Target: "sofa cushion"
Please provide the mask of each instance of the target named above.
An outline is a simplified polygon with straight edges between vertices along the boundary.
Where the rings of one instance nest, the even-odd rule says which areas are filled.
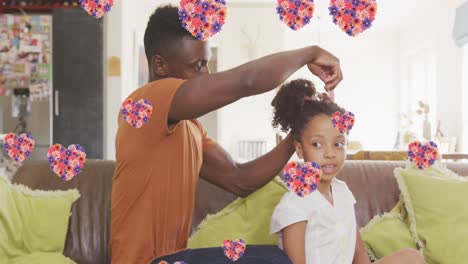
[[[342,170],[336,178],[345,181],[354,196],[356,200],[355,209],[358,227],[363,227],[376,215],[382,214],[391,210],[399,200],[399,192],[397,183],[393,174],[394,167],[405,167],[405,161],[346,161]]]
[[[405,221],[401,214],[401,210],[404,209],[404,204],[400,200],[390,213],[386,213],[381,216],[376,216],[364,227],[360,230],[362,239],[366,248],[368,254],[372,260],[377,260],[381,258],[393,254],[401,249],[408,248],[418,249],[417,245],[412,236],[408,225]]]
[[[337,177],[339,179],[345,181],[352,192],[357,202],[355,206],[357,222],[358,227],[363,227],[376,215],[382,214],[391,210],[397,204],[400,194],[396,180],[393,173],[394,169],[399,167],[405,168],[407,161],[359,161],[349,160],[345,162],[344,167]],[[217,187],[200,178],[197,187],[195,203],[196,203],[192,223],[192,231],[194,232],[203,219],[209,214],[215,214],[221,210],[237,198],[236,196]],[[468,163],[448,162],[447,167],[459,174],[468,175]]]
[[[275,207],[283,196],[287,191],[286,187],[280,179],[276,178],[265,186],[243,199],[239,198],[215,215],[208,215],[204,221],[200,224],[199,228],[191,237],[188,244],[190,248],[199,248],[216,247],[221,246],[223,241],[227,239],[243,239],[249,245],[278,245],[278,239],[276,235],[269,235],[269,225],[271,216]]]
[[[35,252],[37,253],[35,253],[31,254],[13,259],[11,263],[12,264],[45,264],[43,263],[52,264],[75,264],[77,263],[72,260],[64,256],[60,253]]]
[[[64,181],[51,171],[47,160],[35,161],[25,161],[24,165],[19,168],[12,180],[14,182],[24,184],[32,189],[49,190],[59,190],[78,189],[81,196],[79,200],[74,203],[72,207],[72,214],[68,228],[67,238],[65,246],[64,255],[81,264],[103,264],[110,263],[108,251],[108,247],[110,230],[110,213],[111,201],[112,181],[115,165],[115,161],[108,161],[87,159],[82,172],[69,181]]]
[[[61,191],[33,191],[22,185],[14,185],[4,176],[0,176],[0,259],[5,260],[9,263],[16,262],[12,259],[17,259],[32,254],[44,252],[62,254],[64,247],[72,203],[79,198],[79,194],[77,190]]]
[[[13,178],[14,182],[21,183],[34,189],[51,190],[65,190],[77,187],[82,197],[72,205],[72,217],[71,217],[64,254],[80,264],[109,264],[108,247],[110,224],[110,215],[112,178],[115,167],[115,161],[92,160],[88,159],[81,173],[68,182],[59,179],[50,169],[46,160],[38,161],[26,160]],[[338,178],[345,181],[357,200],[355,207],[358,226],[365,226],[374,216],[391,210],[397,202],[400,194],[393,172],[394,168],[406,166],[404,161],[346,161],[344,168]],[[200,178],[197,186],[195,208],[193,213],[192,230],[195,231],[200,222],[209,214],[216,214],[238,197],[213,185]],[[447,164],[448,168],[462,175],[468,175],[468,163],[452,162]]]
[[[468,258],[468,252],[465,247],[468,243],[468,208],[463,201],[468,200],[468,179],[457,175],[451,171],[442,167],[433,167],[424,171],[405,169],[396,169],[395,173],[400,188],[411,225],[410,230],[415,240],[423,250],[427,263],[464,263]],[[440,177],[440,174],[445,174],[445,177]]]

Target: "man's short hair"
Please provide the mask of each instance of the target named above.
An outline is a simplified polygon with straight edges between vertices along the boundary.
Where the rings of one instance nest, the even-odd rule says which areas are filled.
[[[157,8],[154,13],[150,17],[145,31],[144,40],[145,52],[149,65],[151,65],[151,60],[154,55],[158,54],[165,57],[171,55],[172,51],[177,47],[177,43],[184,37],[190,37],[195,39],[182,25],[178,13],[178,8],[170,5],[168,5]]]

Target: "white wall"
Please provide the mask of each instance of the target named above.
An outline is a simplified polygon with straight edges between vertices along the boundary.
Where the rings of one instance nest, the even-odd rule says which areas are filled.
[[[438,91],[437,116],[442,122],[442,127],[447,134],[461,137],[462,91],[462,62],[461,49],[456,48],[451,36],[453,24],[455,8],[462,0],[432,1],[430,7],[409,12],[400,19],[393,20],[398,7],[403,1],[397,3],[383,2],[379,3],[379,13],[372,29],[355,38],[349,37],[333,25],[324,5],[318,3],[315,18],[308,27],[294,32],[281,23],[275,11],[275,1],[228,1],[227,21],[221,33],[211,39],[211,45],[219,47],[218,62],[218,69],[222,71],[239,65],[255,58],[275,52],[317,44],[329,50],[340,58],[345,79],[336,90],[337,103],[355,113],[358,119],[354,130],[350,135],[350,140],[360,140],[366,149],[391,149],[395,141],[398,126],[398,115],[400,111],[400,54],[417,49],[423,44],[433,43],[437,64],[437,87]],[[106,82],[106,159],[115,158],[114,143],[117,113],[121,102],[128,94],[136,88],[136,62],[133,57],[135,48],[133,43],[141,43],[148,18],[156,7],[168,3],[178,6],[178,1],[167,0],[161,1],[147,0],[140,5],[136,5],[130,0],[122,0],[115,3],[112,12],[106,16],[107,58],[114,55],[122,58],[121,77],[107,77]],[[271,110],[270,103],[276,91],[266,94],[244,99],[218,111],[218,140],[232,155],[237,156],[237,141],[241,139],[263,139],[268,141],[269,149],[275,145],[275,132],[271,127]],[[242,32],[243,27],[254,42],[259,29],[260,34],[256,43],[257,50],[247,49],[248,40]],[[292,78],[311,76],[304,67]],[[416,7],[428,1],[415,0],[411,7]],[[312,78],[321,90],[323,86],[317,79]],[[401,32],[396,28],[402,25]],[[137,40],[133,40],[136,31]],[[426,19],[432,17],[438,19]]]
[[[398,106],[397,98],[398,84],[398,35],[393,30],[389,33],[372,29],[357,38],[350,38],[334,26],[326,13],[326,6],[322,6],[320,11],[316,11],[316,17],[321,16],[321,22],[314,20],[307,27],[296,32],[289,29],[280,21],[275,11],[275,1],[254,2],[227,2],[228,12],[227,21],[221,32],[209,41],[219,48],[218,61],[218,69],[221,71],[237,66],[254,58],[280,51],[318,44],[331,51],[341,59],[345,79],[336,92],[337,102],[355,113],[358,117],[356,126],[350,138],[363,141],[364,147],[385,149],[393,147],[397,122],[395,113]],[[242,140],[267,140],[269,148],[275,146],[275,132],[271,126],[272,110],[270,103],[275,94],[275,90],[266,94],[244,99],[218,111],[218,140],[232,155],[237,156],[237,141]],[[130,50],[132,33],[129,27],[133,24],[142,39],[147,19],[157,6],[171,3],[177,6],[177,1],[166,0],[161,2],[157,1],[146,1],[138,16],[132,15],[136,12],[126,5],[127,1],[122,1],[124,22],[120,38],[124,39],[121,50],[123,55],[122,60],[122,72],[120,97],[123,99],[133,88],[129,75],[133,71],[125,61],[130,62],[129,53],[123,52]],[[108,152],[112,154],[115,131],[115,126],[107,131]],[[305,68],[293,77],[312,77]],[[248,50],[249,41],[242,29],[246,32],[255,46],[255,50]],[[368,110],[377,108],[386,109],[379,116],[373,111]],[[377,124],[374,126],[359,126],[359,124]],[[315,83],[323,87],[318,80],[314,79]],[[375,100],[384,95],[385,100]],[[115,157],[111,154],[105,157]]]
[[[279,23],[275,13],[275,5],[272,1],[268,3],[252,3],[248,2],[240,3],[234,3],[227,1],[227,12],[226,22],[221,32],[210,39],[210,45],[218,48],[218,71],[226,70],[258,57],[282,50],[283,46],[282,30],[270,25]],[[219,143],[233,155],[237,156],[237,141],[241,139],[262,139],[267,140],[270,147],[275,146],[275,135],[271,127],[271,113],[270,102],[274,95],[272,92],[264,95],[243,99],[201,119],[206,123],[209,130],[216,129],[209,124],[217,123],[217,130],[212,134],[216,135]],[[145,23],[139,23],[138,29],[143,33],[146,26],[146,21],[156,7],[167,4],[178,6],[178,1],[167,0],[163,1],[151,1],[146,1],[143,17],[146,16]],[[256,50],[248,50],[249,41],[248,37],[241,31],[244,29],[256,46]],[[216,122],[212,118],[218,118]]]
[[[228,17],[223,29],[216,40],[219,46],[219,66],[220,70],[226,70],[237,66],[259,57],[284,50],[283,43],[283,37],[284,27],[280,27],[275,11],[275,7],[274,3],[261,4],[229,4],[228,0]],[[220,120],[219,143],[229,151],[234,157],[238,157],[238,151],[237,142],[240,140],[267,140],[268,150],[275,146],[275,133],[271,127],[272,111],[270,104],[274,96],[275,91],[264,94],[244,99],[218,110]],[[251,58],[249,56],[248,39],[242,31],[244,30],[254,43],[256,49],[250,51]]]
[[[355,38],[348,37],[332,24],[326,11],[321,5],[317,9],[315,19],[305,28],[297,32],[287,30],[285,49],[301,47],[305,44],[318,44],[336,55],[340,58],[345,78],[336,91],[336,102],[357,114],[357,123],[349,139],[361,141],[366,149],[392,149],[399,126],[398,120],[400,110],[405,102],[404,88],[405,76],[401,74],[404,54],[408,54],[425,48],[434,53],[436,65],[435,74],[437,95],[436,103],[431,106],[436,108],[436,119],[441,121],[441,127],[446,135],[461,138],[462,90],[462,58],[461,49],[455,46],[452,36],[455,9],[463,0],[433,1],[429,5],[427,1],[416,0],[410,4],[413,10],[401,16],[395,14],[397,5],[384,2],[379,2],[379,12],[373,26],[370,30]],[[310,77],[309,72],[305,68],[292,77]],[[318,79],[314,78],[315,83],[323,87]],[[390,22],[391,16],[395,17],[393,26]],[[431,131],[435,134],[435,123]],[[419,9],[423,5],[430,8]],[[427,19],[430,16],[438,19]]]
[[[114,142],[117,129],[117,116],[120,106],[122,95],[122,81],[121,77],[111,77],[107,75],[107,62],[108,58],[115,56],[120,58],[122,53],[122,45],[123,41],[122,34],[122,1],[116,1],[111,12],[106,15],[104,19],[104,44],[105,48],[104,61],[105,68],[104,77],[104,141],[104,159],[113,160],[115,159],[115,147]]]
[[[453,25],[455,17],[455,8],[459,5],[460,0],[451,0],[447,1],[431,1],[431,8],[426,8],[422,11],[415,13],[415,17],[401,30],[401,40],[400,49],[404,52],[409,52],[420,49],[424,47],[429,47],[435,55],[436,65],[437,113],[437,120],[441,120],[441,128],[446,136],[456,136],[459,140],[461,137],[462,94],[462,50],[456,46],[452,37]],[[429,18],[438,18],[436,19],[427,19]]]
[[[389,27],[379,31],[378,24],[366,32],[354,38],[348,36],[332,23],[328,16],[321,16],[320,20],[314,19],[309,26],[298,31],[287,30],[285,49],[291,49],[316,44],[329,51],[339,58],[345,80],[335,89],[335,103],[356,114],[356,124],[348,139],[360,141],[365,149],[392,149],[395,142],[398,123],[397,110],[399,106],[398,98],[399,80],[399,32]],[[312,79],[320,92],[324,91],[324,85],[319,79],[315,77],[304,67],[289,79],[301,78]]]
[[[399,53],[399,32],[393,28],[387,27],[383,30],[371,30],[356,38],[351,38],[334,26],[328,16],[321,16],[320,21],[314,20],[306,27],[298,31],[291,30],[282,24],[275,12],[274,4],[254,4],[238,4],[232,7],[228,7],[230,17],[219,37],[220,51],[220,68],[227,69],[248,61],[248,52],[245,48],[245,40],[241,31],[244,25],[250,25],[247,29],[251,35],[255,35],[257,30],[255,24],[260,23],[261,34],[259,40],[256,57],[274,52],[299,48],[315,44],[319,44],[339,57],[345,74],[345,79],[337,90],[336,95],[337,102],[357,115],[357,124],[350,136],[350,140],[359,140],[369,149],[391,149],[394,144],[398,127]],[[266,94],[244,99],[220,110],[221,133],[220,142],[233,155],[237,154],[237,141],[241,139],[267,139],[270,148],[274,146],[275,132],[271,127],[272,111],[270,103],[276,92],[276,90]],[[302,77],[312,79],[323,91],[323,84],[304,67],[289,79]],[[255,17],[262,17],[261,21]],[[375,109],[382,110],[377,113]]]
[[[141,14],[146,14],[146,6],[142,5],[135,5],[135,1],[130,0],[115,1],[111,11],[104,18],[105,67],[104,108],[104,140],[104,159],[115,160],[115,137],[117,129],[117,119],[120,106],[124,99],[133,91],[138,88],[137,85],[138,76],[137,71],[137,44],[142,42],[143,35],[139,33],[139,29],[143,28],[148,16]],[[121,76],[107,76],[107,60],[114,56],[120,58],[120,68]]]
[[[257,3],[255,6],[264,10],[251,9],[247,4],[238,4],[237,9],[229,8],[230,19],[219,38],[228,40],[220,42],[221,46],[230,51],[220,50],[220,67],[226,69],[238,65],[248,59],[246,50],[243,46],[241,30],[243,24],[252,25],[247,29],[254,35],[256,30],[254,23],[262,22],[262,34],[260,38],[264,42],[258,44],[259,49],[263,50],[268,46],[272,52],[299,48],[317,43],[340,58],[345,78],[336,91],[336,97],[337,103],[357,114],[357,122],[349,140],[360,140],[366,149],[391,149],[395,142],[398,126],[400,74],[399,47],[399,31],[389,23],[380,26],[377,19],[374,23],[374,27],[356,38],[351,38],[341,31],[332,23],[325,6],[318,7],[313,21],[306,27],[298,31],[293,31],[283,25],[274,11],[274,5],[265,4],[261,5]],[[236,142],[240,139],[267,139],[270,149],[274,144],[274,136],[275,132],[271,127],[271,110],[270,103],[276,91],[274,91],[267,94],[245,99],[221,110],[221,136],[220,143],[228,149],[232,154],[236,155]],[[305,66],[289,79],[302,77],[312,79],[322,91],[324,85],[309,73]],[[252,10],[258,17],[262,16],[261,20],[252,21],[246,18]],[[237,17],[237,13],[242,13],[241,20]],[[264,51],[262,55],[269,53]]]
[[[463,146],[461,150],[464,154],[468,152],[468,44],[465,44],[463,50],[464,48],[463,55],[464,59],[463,60],[463,84],[462,88],[463,94],[463,104],[462,102],[463,109],[462,114],[463,112],[463,128],[462,132],[463,136],[462,141],[462,146]]]

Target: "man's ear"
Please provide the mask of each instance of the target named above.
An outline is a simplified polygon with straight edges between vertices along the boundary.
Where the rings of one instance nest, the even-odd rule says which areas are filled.
[[[296,140],[295,139],[293,143],[296,151],[296,153],[300,159],[305,159],[303,158],[303,154],[302,145]]]
[[[154,55],[152,58],[152,65],[151,70],[154,75],[158,77],[165,77],[169,75],[169,67],[168,63],[162,56],[158,55]]]

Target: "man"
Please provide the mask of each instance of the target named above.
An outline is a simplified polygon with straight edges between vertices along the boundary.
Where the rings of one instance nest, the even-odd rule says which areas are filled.
[[[133,128],[119,116],[119,126],[116,138],[116,168],[113,180],[110,251],[113,264],[150,263],[153,259],[185,250],[190,232],[196,184],[199,176],[207,181],[241,197],[245,197],[272,180],[283,167],[294,152],[292,138],[288,137],[270,152],[255,160],[244,164],[239,164],[232,160],[229,154],[208,136],[196,118],[234,102],[242,98],[267,92],[282,84],[290,75],[305,65],[324,82],[326,91],[332,91],[343,78],[338,59],[317,46],[273,54],[220,73],[209,74],[207,65],[211,55],[208,43],[197,40],[180,25],[177,7],[166,6],[157,9],[149,20],[144,37],[145,49],[150,70],[149,83],[132,93],[129,97],[135,100],[145,99],[151,102],[154,108],[150,121],[140,128]]]

